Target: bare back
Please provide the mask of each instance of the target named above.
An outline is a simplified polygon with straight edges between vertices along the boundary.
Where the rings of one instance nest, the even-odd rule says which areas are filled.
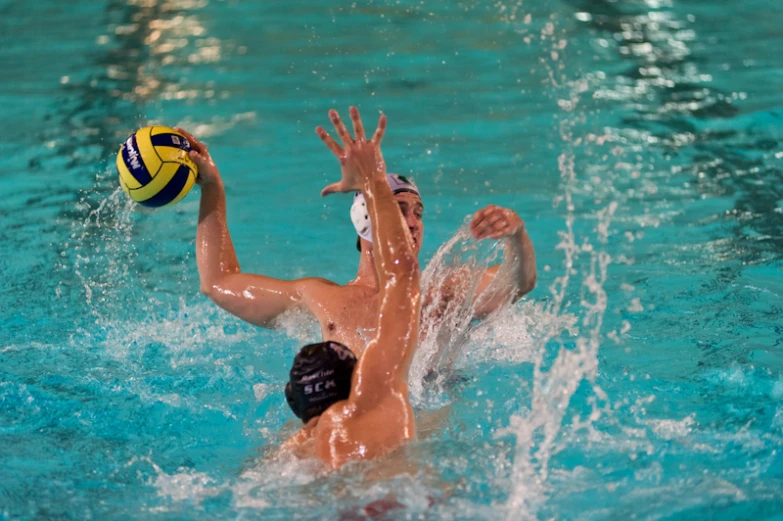
[[[349,460],[374,459],[388,454],[415,436],[415,423],[412,409],[407,394],[407,384],[404,389],[396,389],[379,401],[373,409],[357,416],[348,401],[334,405],[321,416],[313,431],[315,457],[337,469]]]

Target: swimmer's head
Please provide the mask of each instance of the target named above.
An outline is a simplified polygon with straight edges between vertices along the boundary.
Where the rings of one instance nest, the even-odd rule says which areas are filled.
[[[416,253],[420,251],[423,235],[423,206],[419,190],[411,180],[404,176],[396,174],[387,174],[387,180],[398,203],[406,223],[414,241],[414,248]],[[372,227],[364,196],[359,191],[355,195],[351,210],[351,219],[359,236],[357,240],[357,249],[361,250],[361,238],[372,243]]]
[[[330,341],[304,346],[296,356],[290,372],[290,379],[285,388],[286,399],[294,414],[305,423],[318,416],[335,403],[347,399],[350,393],[352,374],[357,361],[355,355],[346,347],[339,343]]]

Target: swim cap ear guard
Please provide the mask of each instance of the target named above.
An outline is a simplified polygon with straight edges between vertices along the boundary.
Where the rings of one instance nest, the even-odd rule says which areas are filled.
[[[356,356],[346,347],[339,343],[330,341],[304,346],[296,356],[290,372],[290,379],[285,388],[286,401],[291,409],[304,423],[321,414],[333,404],[348,398],[350,394],[352,376],[357,360]]]
[[[371,232],[371,223],[365,199],[361,193],[357,193],[354,198],[354,201],[350,210],[350,216],[358,235],[363,238],[371,242],[372,241]]]
[[[371,221],[367,210],[365,198],[361,192],[356,192],[350,212],[351,219],[358,235],[367,241],[372,242],[372,230]],[[411,180],[404,176],[396,174],[387,174],[386,177],[394,195],[405,192],[413,193],[421,198],[420,192],[416,186]]]

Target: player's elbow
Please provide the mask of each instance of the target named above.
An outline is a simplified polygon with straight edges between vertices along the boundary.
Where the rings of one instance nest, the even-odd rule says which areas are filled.
[[[211,300],[214,300],[213,295],[214,295],[216,290],[215,286],[211,284],[207,284],[202,282],[200,286],[200,292],[205,296]]]
[[[202,281],[200,285],[200,292],[208,298],[214,302],[219,304],[219,302],[225,293],[222,288],[219,282],[213,280],[208,282]]]
[[[535,273],[531,275],[533,276],[528,277],[524,285],[523,283],[522,292],[524,294],[531,292],[535,288],[537,280],[537,276]]]
[[[515,301],[519,299],[523,296],[532,291],[535,287],[537,279],[537,275],[534,273],[527,277],[519,283],[514,299]]]
[[[208,276],[201,276],[200,281],[200,292],[214,302],[219,304],[218,300],[222,299],[228,292],[227,290],[229,279],[226,275],[215,275],[213,274]]]

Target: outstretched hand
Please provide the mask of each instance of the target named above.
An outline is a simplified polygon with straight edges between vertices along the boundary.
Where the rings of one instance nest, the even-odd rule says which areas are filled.
[[[191,134],[180,127],[175,127],[175,129],[184,135],[188,140],[191,146],[191,150],[189,154],[190,159],[195,163],[198,168],[198,174],[196,179],[196,183],[203,186],[204,185],[220,179],[220,175],[216,165],[210,155],[206,146]]]
[[[371,140],[367,140],[357,107],[351,106],[350,115],[353,125],[355,138],[351,136],[335,110],[329,110],[329,116],[343,145],[341,147],[320,125],[316,129],[317,134],[338,159],[341,165],[342,179],[325,187],[321,192],[322,196],[340,192],[352,192],[361,190],[363,181],[378,173],[385,176],[385,164],[379,147],[386,129],[386,115],[381,115],[379,120],[378,127]]]

